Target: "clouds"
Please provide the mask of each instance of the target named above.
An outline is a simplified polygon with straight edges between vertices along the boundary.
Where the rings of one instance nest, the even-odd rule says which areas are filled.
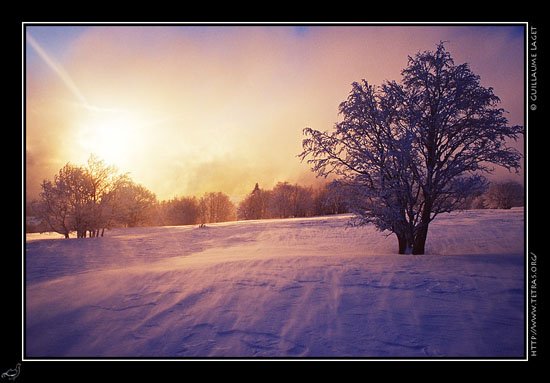
[[[338,104],[347,96],[351,82],[365,78],[376,85],[387,79],[399,79],[400,70],[406,65],[407,56],[420,50],[431,49],[441,40],[450,40],[448,47],[457,62],[469,61],[484,83],[494,87],[514,124],[523,122],[523,39],[517,28],[407,27],[227,27],[92,27],[49,34],[42,30],[35,37],[46,51],[51,50],[90,104],[102,108],[119,108],[133,113],[135,118],[148,122],[137,127],[125,127],[131,135],[140,135],[140,139],[121,143],[142,142],[123,149],[124,157],[115,164],[164,198],[179,194],[201,194],[206,191],[222,190],[237,198],[248,192],[256,181],[270,188],[276,181],[302,179],[309,169],[296,158],[301,142],[301,130],[307,126],[323,130],[329,130],[336,121]],[[27,163],[29,192],[43,178],[52,177],[53,172],[39,163],[50,163],[53,169],[68,161],[83,161],[93,148],[82,144],[82,130],[93,117],[76,105],[75,97],[36,56],[29,55],[27,76],[27,149],[35,154],[32,163]]]

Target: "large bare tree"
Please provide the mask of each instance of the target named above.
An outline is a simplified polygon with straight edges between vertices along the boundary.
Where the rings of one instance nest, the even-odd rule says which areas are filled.
[[[467,64],[456,65],[442,42],[435,51],[420,52],[409,58],[407,67],[403,70],[401,83],[390,81],[376,87],[364,80],[360,83],[353,83],[349,98],[341,104],[339,109],[343,119],[332,132],[323,132],[309,128],[304,129],[303,151],[299,156],[313,166],[312,170],[324,177],[332,173],[339,175],[344,183],[354,191],[352,209],[356,214],[357,225],[372,223],[379,229],[395,233],[398,239],[400,253],[424,254],[429,225],[438,214],[458,209],[466,197],[481,188],[485,181],[482,174],[491,172],[494,164],[516,172],[520,166],[521,154],[508,145],[509,139],[516,140],[523,131],[523,127],[509,125],[493,89],[481,85],[479,76],[473,73]]]

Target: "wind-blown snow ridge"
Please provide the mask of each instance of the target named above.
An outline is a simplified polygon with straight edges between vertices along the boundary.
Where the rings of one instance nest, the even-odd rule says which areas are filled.
[[[524,350],[523,208],[506,211],[469,211],[442,215],[431,225],[425,256],[395,255],[395,239],[375,231],[372,227],[346,228],[347,216],[223,223],[200,229],[195,226],[122,229],[110,231],[108,237],[70,240],[28,238],[26,257],[26,357],[189,357],[264,357],[331,356],[380,357],[404,356],[421,357],[445,356],[458,357],[522,357]]]

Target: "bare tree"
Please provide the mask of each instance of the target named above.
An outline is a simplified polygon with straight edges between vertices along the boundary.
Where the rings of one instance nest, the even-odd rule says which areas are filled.
[[[42,189],[40,196],[40,200],[33,203],[33,209],[38,217],[45,223],[48,229],[63,235],[68,238],[73,226],[68,204],[65,201],[63,193],[53,182],[44,180],[41,185]]]
[[[350,196],[347,188],[341,182],[333,181],[319,188],[315,196],[315,215],[319,215],[340,214],[349,212],[349,202],[352,197]]]
[[[257,182],[254,188],[250,194],[239,204],[238,211],[238,215],[239,219],[249,220],[254,219],[263,219],[268,217],[268,212],[270,197],[271,192],[261,189]]]
[[[376,88],[365,81],[353,84],[350,96],[339,106],[343,119],[330,134],[309,128],[304,129],[302,160],[306,159],[318,175],[325,176],[334,173],[340,176],[342,181],[355,190],[352,210],[357,214],[356,225],[372,223],[380,230],[387,230],[397,235],[400,253],[424,254],[429,225],[438,214],[458,208],[469,195],[481,189],[486,184],[481,174],[491,172],[493,164],[517,171],[520,165],[521,154],[507,145],[507,139],[517,139],[523,131],[522,126],[509,126],[492,88],[485,88],[480,83],[480,78],[472,72],[467,64],[456,65],[441,42],[435,52],[421,52],[409,58],[408,65],[402,72],[401,84],[393,81]]]
[[[233,221],[236,217],[236,209],[234,205],[226,194],[219,192],[211,192],[205,194],[200,200],[199,204],[200,218],[200,224]]]
[[[272,197],[270,201],[270,216],[277,218],[288,218],[293,215],[295,194],[296,194],[295,189],[292,185],[287,182],[278,182],[276,186],[272,189]]]
[[[87,230],[88,230],[90,237],[94,237],[103,236],[105,228],[109,227],[113,221],[113,216],[115,208],[112,204],[115,202],[113,198],[113,192],[118,188],[131,183],[127,175],[119,175],[117,169],[113,166],[106,165],[104,161],[92,154],[87,161],[87,165],[84,169],[91,185],[89,200],[90,198],[90,206],[88,214]]]
[[[104,211],[107,209],[113,213],[109,214],[104,213],[104,217],[112,217],[113,223],[127,227],[132,227],[144,225],[152,221],[152,217],[155,206],[157,202],[156,197],[153,193],[143,186],[135,183],[129,179],[123,179],[117,183],[111,192],[104,196],[102,200],[105,206]]]
[[[293,185],[294,191],[292,200],[293,206],[293,211],[292,215],[295,217],[309,217],[314,215],[314,192],[312,187],[305,187],[297,185]]]
[[[497,183],[492,183],[483,197],[485,206],[492,209],[509,209],[516,206],[523,206],[524,191],[522,185],[513,181],[507,181],[509,182]]]
[[[34,209],[48,226],[52,230],[62,234],[68,239],[71,231],[76,231],[77,238],[85,238],[88,232],[90,237],[99,236],[111,221],[114,209],[112,195],[114,191],[127,177],[118,175],[115,168],[106,165],[94,156],[90,156],[86,167],[72,165],[68,163],[54,177],[54,181],[44,180],[41,186],[40,200],[35,204]]]
[[[199,223],[199,202],[196,197],[179,197],[166,201],[162,201],[159,206],[160,214],[160,223],[164,225],[189,225]]]
[[[53,181],[44,180],[41,186],[42,190],[40,196],[40,201],[36,204],[35,209],[39,214],[42,219],[46,222],[50,229],[63,235],[68,238],[71,231],[77,230],[77,237],[83,237],[87,226],[90,220],[91,201],[90,198],[92,186],[89,178],[81,167],[74,166],[70,164],[66,164],[54,177]]]

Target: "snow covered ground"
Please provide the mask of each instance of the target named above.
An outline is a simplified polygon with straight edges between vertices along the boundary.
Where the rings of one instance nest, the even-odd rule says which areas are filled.
[[[26,322],[25,351],[27,357],[365,357],[522,357],[524,352],[524,230],[523,209],[468,211],[442,215],[430,227],[426,256],[395,255],[396,239],[375,231],[374,227],[346,228],[347,216],[238,222],[210,225],[202,229],[194,226],[117,229],[100,238],[62,240],[54,236],[28,235],[26,247]]]

